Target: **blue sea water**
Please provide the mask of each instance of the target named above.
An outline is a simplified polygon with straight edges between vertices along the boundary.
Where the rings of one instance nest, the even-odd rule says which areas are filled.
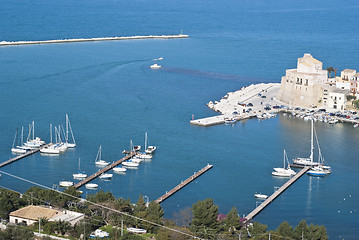
[[[261,82],[279,82],[286,69],[295,68],[297,58],[308,52],[323,62],[324,68],[332,66],[342,70],[346,68],[358,69],[359,55],[357,20],[359,5],[356,1],[283,1],[246,0],[204,1],[147,1],[143,0],[125,1],[108,0],[76,1],[26,1],[14,0],[3,2],[0,7],[0,41],[39,40],[115,36],[170,34],[184,33],[190,35],[189,39],[120,41],[0,47],[0,155],[4,161],[11,157],[10,149],[15,131],[35,120],[35,134],[49,141],[49,124],[64,124],[66,112],[70,117],[78,147],[58,156],[43,156],[36,154],[0,169],[51,187],[62,179],[70,179],[78,166],[78,158],[81,158],[81,168],[88,173],[98,171],[94,163],[99,144],[103,147],[104,160],[114,161],[120,158],[122,149],[129,148],[131,138],[135,144],[144,144],[144,133],[148,132],[150,143],[159,147],[155,157],[123,175],[115,175],[112,181],[94,180],[102,189],[135,202],[141,193],[154,200],[208,163],[215,165],[212,169],[162,204],[168,218],[172,218],[174,213],[208,197],[212,197],[222,213],[227,213],[235,205],[242,216],[256,207],[255,192],[271,193],[275,187],[283,184],[285,180],[273,178],[270,173],[272,168],[281,164],[283,149],[287,151],[289,158],[309,154],[309,122],[284,116],[260,122],[254,119],[237,123],[233,126],[216,126],[205,128],[189,125],[193,113],[196,118],[216,115],[204,105],[210,101],[218,100],[228,92],[237,90],[246,85]],[[304,176],[254,219],[274,229],[285,219],[295,226],[301,219],[326,226],[331,239],[355,239],[357,235],[359,191],[358,131],[347,124],[330,125],[315,123],[324,156],[333,169],[333,174],[324,178],[316,178]],[[23,192],[32,185],[4,175],[0,178],[0,185]],[[164,57],[161,71],[151,71],[152,58]],[[83,188],[85,194],[94,192]]]

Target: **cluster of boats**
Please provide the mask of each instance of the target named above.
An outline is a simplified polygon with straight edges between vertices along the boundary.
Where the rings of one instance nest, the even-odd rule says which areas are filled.
[[[310,167],[307,173],[307,175],[320,177],[328,175],[332,172],[330,166],[326,165],[320,149],[318,138],[313,124],[313,119],[311,125],[311,152],[309,157],[298,157],[293,160],[292,166],[297,168]],[[285,150],[284,149],[283,163],[283,167],[273,168],[272,175],[278,177],[291,177],[298,173],[291,169]],[[314,135],[316,140],[316,145],[318,149],[318,160],[316,163],[313,158],[314,152]],[[257,193],[253,195],[258,199],[264,200],[269,197],[265,194]]]
[[[25,143],[23,139],[24,137],[24,128],[22,126],[21,135],[18,139],[18,133],[16,131],[11,151],[14,154],[24,154],[29,151],[36,149],[40,149],[40,152],[46,154],[58,154],[65,151],[68,148],[72,148],[76,147],[76,143],[69,119],[68,115],[66,113],[66,129],[62,128],[61,126],[55,127],[55,138],[56,140],[54,144],[52,141],[52,124],[50,124],[50,133],[51,143],[47,144],[40,138],[35,136],[35,125],[34,120],[29,126],[29,132]],[[71,133],[72,138],[72,142],[69,142],[69,133]]]
[[[55,127],[55,143],[52,142],[52,124],[50,124],[50,143],[44,147],[40,149],[40,153],[47,154],[59,154],[65,151],[69,148],[73,148],[76,147],[76,144],[74,136],[68,115],[66,113],[66,120],[65,129],[59,125],[58,127]],[[73,142],[69,142],[69,133],[71,133],[72,141]]]
[[[22,127],[20,140],[17,136],[17,131],[16,131],[12,146],[11,151],[14,154],[24,154],[28,151],[34,150],[39,148],[46,144],[41,138],[37,137],[35,137],[35,127],[34,120],[29,126],[29,131],[28,136],[26,142],[23,141],[23,136],[24,128]]]
[[[266,112],[268,113],[257,114],[256,117],[261,120],[272,118],[277,116],[277,114],[273,113]]]
[[[140,152],[142,146],[138,145],[132,147],[132,139],[131,142],[131,151],[123,151],[124,155],[129,154],[134,152],[135,154],[128,160],[121,163],[123,167],[115,167],[111,170],[116,173],[125,173],[128,168],[134,168],[138,167],[140,163],[146,159],[152,159],[153,154],[156,150],[156,146],[147,146],[148,141],[147,137],[147,133],[145,133],[145,152]],[[95,161],[95,165],[99,167],[107,167],[111,163],[102,159],[102,146],[100,145]],[[73,178],[81,180],[87,178],[87,174],[80,170],[80,160],[79,158],[78,168],[78,172],[73,174]],[[110,173],[102,173],[98,178],[105,180],[111,180],[114,174]],[[60,181],[59,185],[62,187],[69,187],[74,185],[74,182],[70,181]],[[95,183],[89,183],[84,186],[89,189],[96,189],[99,185]]]

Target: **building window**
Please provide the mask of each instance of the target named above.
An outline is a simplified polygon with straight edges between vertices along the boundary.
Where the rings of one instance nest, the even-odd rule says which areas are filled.
[[[18,223],[18,219],[15,219],[15,223],[17,224]]]

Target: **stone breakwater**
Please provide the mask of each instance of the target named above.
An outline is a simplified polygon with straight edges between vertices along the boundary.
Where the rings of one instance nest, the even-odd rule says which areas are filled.
[[[151,39],[171,39],[184,38],[188,38],[188,35],[178,34],[180,35],[158,35],[138,36],[116,37],[91,38],[68,39],[49,40],[37,41],[2,41],[0,42],[0,46],[25,45],[40,44],[46,44],[63,43],[82,42],[103,41],[127,40]]]

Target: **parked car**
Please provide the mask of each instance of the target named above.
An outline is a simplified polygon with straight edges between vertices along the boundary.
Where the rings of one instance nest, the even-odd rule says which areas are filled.
[[[269,107],[266,107],[263,109],[268,111],[272,109]]]
[[[248,103],[247,106],[248,107],[253,107],[253,104],[252,103]]]
[[[264,95],[262,95],[261,98],[266,98],[266,96]]]

